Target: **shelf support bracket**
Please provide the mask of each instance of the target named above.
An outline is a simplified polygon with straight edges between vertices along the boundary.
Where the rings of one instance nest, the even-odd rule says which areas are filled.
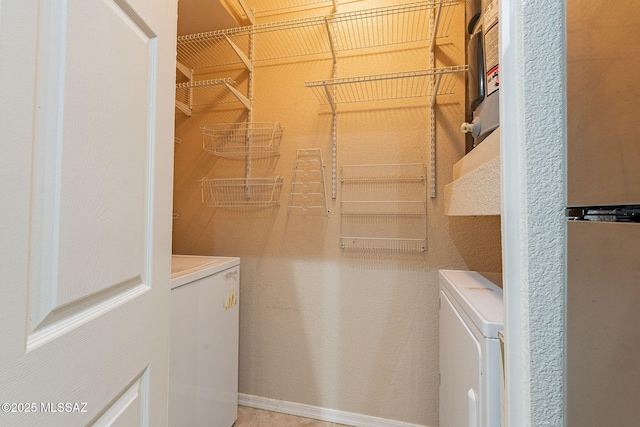
[[[337,58],[336,49],[334,41],[334,37],[329,25],[328,18],[329,17],[325,17],[325,19],[324,19],[330,46],[332,54],[334,66],[337,62]],[[334,1],[334,6],[335,4],[335,0]]]
[[[224,81],[224,84],[235,97],[247,108],[247,110],[251,111],[252,109],[251,101],[244,95],[228,83]]]
[[[255,16],[253,12],[247,5],[244,1],[245,0],[238,0],[239,3],[244,12],[252,25],[255,25]]]
[[[253,72],[253,65],[249,58],[238,48],[236,44],[232,42],[230,38],[225,34],[224,35],[225,39],[240,59],[244,64],[247,69],[251,72]]]
[[[186,115],[190,117],[192,116],[192,111],[190,107],[184,103],[177,100],[175,102],[176,108]]]
[[[435,83],[433,87],[431,101],[431,108],[432,110],[435,106],[436,99],[438,92],[442,77],[442,74],[438,74],[436,78]]]
[[[185,65],[178,61],[176,61],[176,69],[186,77],[189,81],[190,83],[193,79],[193,71]]]
[[[193,116],[192,115],[192,110],[190,105],[192,97],[192,90],[188,88],[187,98],[189,105],[177,100],[175,102],[176,108],[189,117]],[[193,70],[188,67],[182,63],[176,60],[176,69],[188,79],[190,84],[193,80]]]
[[[440,3],[436,11],[436,14],[432,28],[432,31],[430,43],[430,52],[433,53],[435,48],[435,42],[441,14],[442,4]]]
[[[323,85],[327,98],[329,104],[332,110],[333,114],[336,114],[336,108],[335,101],[331,92],[331,90],[330,92],[327,84]]]

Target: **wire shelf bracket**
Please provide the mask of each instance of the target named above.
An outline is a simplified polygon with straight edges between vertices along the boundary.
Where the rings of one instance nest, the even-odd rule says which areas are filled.
[[[252,25],[255,25],[255,15],[253,9],[248,6],[244,0],[237,0],[240,5],[243,11]]]
[[[194,80],[193,79],[193,70],[188,67],[179,61],[176,61],[176,69],[184,76],[190,81]]]
[[[241,61],[250,72],[253,72],[254,68],[253,64],[247,55],[245,55],[243,51],[225,34],[224,37],[230,46],[240,59]]]
[[[252,103],[248,98],[235,88],[236,82],[229,78],[221,78],[223,79],[203,80],[176,84],[176,106],[184,113],[191,117],[193,107],[198,106],[236,102],[240,101],[247,110],[252,110]]]

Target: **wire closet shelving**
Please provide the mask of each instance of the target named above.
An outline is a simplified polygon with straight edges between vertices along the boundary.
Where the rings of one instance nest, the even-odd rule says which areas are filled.
[[[193,107],[207,105],[241,102],[247,109],[251,109],[251,102],[247,97],[234,87],[238,84],[230,78],[220,78],[222,79],[203,80],[181,83],[176,84],[176,107],[186,115],[191,116]]]
[[[333,6],[334,10],[337,4],[336,0],[260,0],[249,0],[245,2],[249,8],[254,11],[253,13],[257,16],[274,13],[275,12],[282,13],[287,12],[327,6]],[[354,2],[359,0],[351,0]],[[345,3],[343,0],[341,4]]]
[[[399,183],[406,182],[423,182],[426,178],[424,165],[416,163],[414,164],[381,164],[345,165],[341,167],[341,172],[340,181],[344,183],[362,183],[393,182]]]
[[[466,71],[466,66],[453,66],[434,69],[418,70],[402,72],[322,80],[306,82],[306,87],[311,88],[321,104],[329,104],[334,111],[337,104],[409,98],[418,97],[431,97],[433,104],[435,96],[440,95],[452,94],[456,82],[453,77],[455,73]]]
[[[178,50],[177,61],[194,70],[203,70],[221,66],[238,64],[247,66],[246,51],[251,36],[255,37],[255,42],[260,48],[256,49],[254,62],[319,54],[333,54],[335,60],[337,53],[361,49],[432,40],[448,35],[454,10],[457,0],[437,0],[435,1],[422,1],[365,10],[266,23],[242,27],[182,36],[178,37]],[[436,29],[428,24],[435,10],[439,11],[439,24]]]
[[[341,178],[343,198],[340,204],[341,223],[340,228],[340,245],[342,249],[355,250],[407,252],[423,252],[427,250],[426,226],[426,172],[424,164],[371,164],[369,165],[345,165],[341,167]]]
[[[332,139],[332,198],[336,197],[337,160],[337,105],[347,103],[423,97],[431,97],[430,143],[431,147],[431,197],[435,197],[435,96],[450,94],[458,81],[453,75],[467,70],[466,66],[435,68],[434,49],[436,40],[448,37],[458,0],[427,0],[363,10],[256,24],[255,9],[250,9],[244,0],[238,0],[252,25],[177,37],[177,69],[188,81],[177,84],[177,108],[189,116],[192,112],[192,107],[239,101],[248,111],[246,142],[247,168],[245,180],[250,180],[251,160],[254,151],[251,147],[254,131],[251,127],[254,65],[264,61],[288,59],[311,55],[330,55],[334,63],[333,79],[305,82],[321,103],[330,105],[333,112]],[[337,71],[338,55],[344,52],[398,45],[404,44],[411,48],[429,48],[429,69],[338,78]],[[209,73],[222,71],[229,69],[244,68],[249,74],[247,95],[240,93],[232,79],[198,80],[198,76],[205,76]],[[315,6],[330,2],[320,0],[279,0],[272,10]],[[212,153],[223,156],[227,155],[213,149]],[[335,12],[337,0],[332,0]],[[261,0],[254,0],[256,8]]]

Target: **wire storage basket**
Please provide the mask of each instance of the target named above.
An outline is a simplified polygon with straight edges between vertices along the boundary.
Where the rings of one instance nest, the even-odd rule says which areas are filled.
[[[201,127],[203,138],[203,149],[210,153],[222,157],[265,157],[279,154],[279,147],[282,137],[283,131],[279,123],[257,122],[246,122],[244,123],[231,123],[213,124]]]
[[[213,179],[204,178],[200,180],[202,193],[202,203],[207,206],[212,207],[260,207],[277,206],[282,184],[282,177],[278,176],[274,178],[235,178]]]

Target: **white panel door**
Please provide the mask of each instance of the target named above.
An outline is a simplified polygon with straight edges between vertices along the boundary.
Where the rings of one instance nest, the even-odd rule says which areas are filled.
[[[0,0],[0,192],[2,199],[0,214],[0,425],[124,425],[165,425],[167,421],[167,394],[173,141],[173,110],[176,20],[176,0]]]

